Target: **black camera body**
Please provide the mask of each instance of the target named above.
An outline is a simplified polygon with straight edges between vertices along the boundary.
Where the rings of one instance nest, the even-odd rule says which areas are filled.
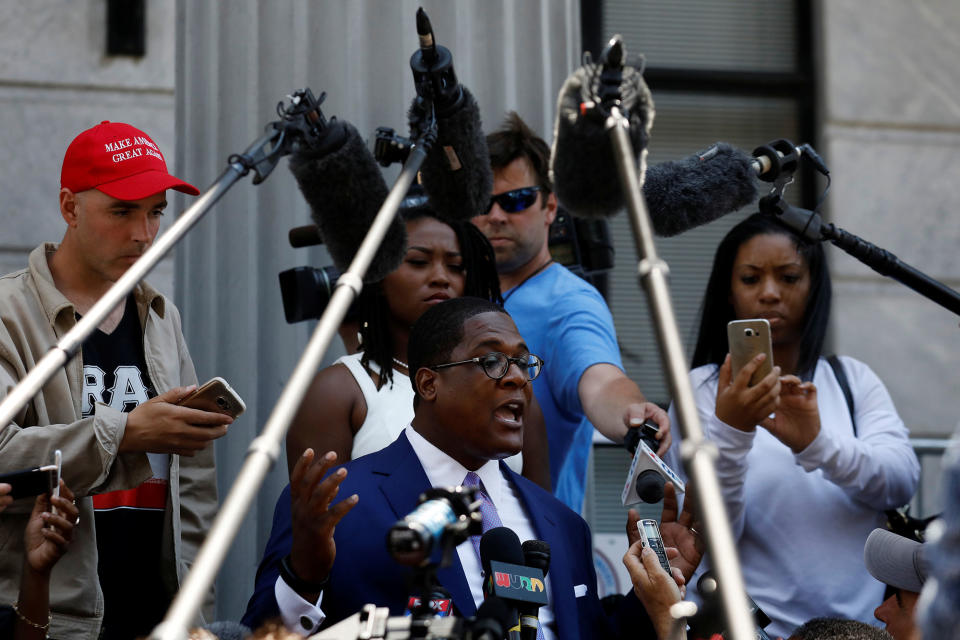
[[[412,140],[401,136],[396,133],[394,129],[387,127],[378,127],[375,132],[375,137],[373,153],[376,160],[382,167],[387,167],[394,163],[405,163],[412,147]]]
[[[318,268],[307,266],[294,267],[279,273],[279,280],[286,321],[291,324],[307,320],[320,318],[331,297],[340,273],[336,267],[331,265]],[[353,306],[345,319],[349,319]]]
[[[558,206],[556,217],[549,230],[548,244],[551,255],[554,261],[566,267],[575,274],[589,282],[596,287],[604,298],[608,298],[608,272],[614,268],[614,250],[607,220],[578,218],[572,215],[563,208]]]

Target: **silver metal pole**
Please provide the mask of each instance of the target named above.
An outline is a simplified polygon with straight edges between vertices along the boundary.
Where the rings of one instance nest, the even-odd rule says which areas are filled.
[[[249,507],[269,470],[279,457],[283,440],[291,422],[318,368],[350,305],[363,288],[362,279],[387,232],[405,195],[426,155],[426,149],[418,145],[412,151],[401,173],[380,209],[348,269],[338,280],[334,293],[302,355],[260,435],[251,442],[246,459],[207,536],[189,572],[164,619],[151,633],[151,640],[185,640],[188,636],[188,628],[195,620],[206,593],[210,588]]]
[[[752,640],[755,636],[736,550],[714,465],[715,449],[704,437],[699,420],[677,323],[673,311],[668,282],[669,268],[656,254],[652,226],[642,194],[633,160],[635,156],[628,134],[629,123],[616,106],[605,123],[614,145],[621,182],[627,202],[627,210],[638,253],[638,278],[647,292],[658,340],[658,344],[677,414],[679,430],[684,442],[681,451],[687,472],[697,492],[698,504],[704,521],[707,547],[718,577],[721,598],[730,640]]]
[[[12,422],[17,413],[35,396],[46,382],[80,350],[84,341],[123,300],[177,242],[184,236],[233,184],[248,172],[240,163],[231,163],[218,180],[185,211],[181,214],[170,228],[156,240],[153,244],[91,308],[82,318],[35,366],[10,392],[0,404],[0,425],[6,425]]]

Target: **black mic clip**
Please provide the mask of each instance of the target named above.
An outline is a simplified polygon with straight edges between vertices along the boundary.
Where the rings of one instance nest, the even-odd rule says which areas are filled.
[[[281,157],[295,152],[306,146],[312,148],[322,146],[335,147],[342,143],[344,135],[330,136],[331,129],[319,107],[327,95],[324,91],[317,99],[308,87],[296,91],[288,97],[290,103],[278,102],[277,113],[280,119],[267,125],[267,132],[252,144],[242,154],[232,154],[228,159],[228,163],[236,170],[240,171],[241,176],[252,170],[255,174],[252,182],[256,185],[264,181],[276,166]]]
[[[791,205],[781,194],[774,192],[766,196],[762,197],[758,203],[759,211],[764,214],[774,216],[778,222],[810,241],[818,242],[827,239],[824,235],[822,219],[818,213]]]
[[[417,29],[420,46],[411,56],[410,64],[419,103],[425,111],[428,103],[435,107],[438,117],[445,117],[459,108],[464,98],[463,90],[457,78],[453,65],[453,59],[450,50],[436,44],[431,23],[425,11],[420,7],[416,15]]]
[[[617,106],[623,111],[625,117],[629,119],[629,115],[623,108],[621,97],[621,85],[623,78],[623,66],[625,51],[621,36],[617,33],[610,40],[602,52],[600,58],[602,65],[597,92],[598,108],[601,113],[608,116],[612,107]]]
[[[642,54],[628,56],[621,34],[614,34],[599,55],[599,62],[595,64],[589,51],[583,52],[581,69],[585,72],[584,87],[587,95],[580,105],[579,114],[603,123],[611,114],[615,106],[629,122],[632,106],[645,106],[649,100],[644,98],[644,90],[639,90],[635,85],[642,82],[645,60]]]
[[[782,195],[783,188],[793,180],[793,176],[799,165],[800,154],[792,142],[785,139],[779,139],[760,146],[753,150],[753,156],[762,162],[766,168],[758,177],[762,180],[775,183],[775,189]]]

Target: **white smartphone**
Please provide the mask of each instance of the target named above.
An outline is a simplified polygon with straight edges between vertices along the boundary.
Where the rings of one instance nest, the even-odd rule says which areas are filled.
[[[670,575],[672,575],[670,566],[668,562],[657,521],[653,519],[642,519],[636,524],[641,537],[641,543],[643,547],[652,549],[656,554],[662,568]]]
[[[200,410],[221,413],[236,418],[245,411],[245,404],[241,398],[223,378],[215,377],[205,383],[178,403],[179,405]]]
[[[50,485],[49,489],[51,497],[60,497],[60,482],[62,471],[62,455],[61,450],[58,449],[54,451],[53,458],[53,466],[55,466],[55,471],[50,474]],[[51,501],[51,511],[53,515],[58,515],[59,513],[56,507]]]
[[[766,357],[751,377],[749,386],[755,385],[772,371],[774,365],[769,320],[761,319],[734,320],[728,323],[727,328],[729,350],[731,357],[732,379],[736,377],[741,369],[760,353],[765,353]]]

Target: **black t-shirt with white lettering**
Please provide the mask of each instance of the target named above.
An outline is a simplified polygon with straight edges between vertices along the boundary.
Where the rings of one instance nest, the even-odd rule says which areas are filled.
[[[98,572],[105,601],[103,640],[124,640],[147,635],[162,619],[170,602],[161,579],[161,550],[168,481],[168,455],[149,453],[149,457],[154,477],[135,488],[93,496],[99,559]],[[95,414],[98,402],[128,413],[157,394],[151,386],[144,355],[142,330],[134,298],[131,294],[127,299],[122,320],[112,333],[106,334],[98,329],[83,344],[83,418]]]

